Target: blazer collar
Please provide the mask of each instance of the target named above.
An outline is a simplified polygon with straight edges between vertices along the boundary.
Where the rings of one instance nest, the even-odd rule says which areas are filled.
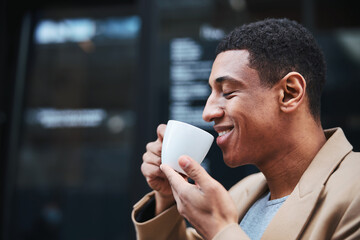
[[[336,169],[346,155],[352,150],[352,146],[347,140],[341,128],[325,130],[325,135],[328,140],[320,150],[304,173],[296,187],[272,220],[264,233],[262,239],[297,239],[301,233],[306,224],[327,181],[331,175]]]

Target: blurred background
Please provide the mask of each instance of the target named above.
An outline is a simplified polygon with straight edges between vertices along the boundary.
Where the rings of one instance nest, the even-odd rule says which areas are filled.
[[[211,125],[202,121],[201,115],[209,90],[207,82],[214,56],[215,47],[221,38],[238,25],[269,17],[285,17],[296,20],[312,31],[324,51],[328,65],[326,86],[322,100],[322,120],[325,128],[341,126],[356,150],[360,151],[360,23],[359,8],[355,1],[345,0],[173,0],[69,0],[35,1],[1,0],[0,11],[0,135],[1,239],[94,240],[136,239],[130,216],[133,204],[150,190],[140,172],[140,167],[146,143],[156,139],[156,126],[170,119],[182,120],[203,128],[213,133]],[[254,167],[246,166],[232,170],[224,165],[220,150],[214,145],[204,161],[204,167],[227,188],[245,176],[257,171]]]

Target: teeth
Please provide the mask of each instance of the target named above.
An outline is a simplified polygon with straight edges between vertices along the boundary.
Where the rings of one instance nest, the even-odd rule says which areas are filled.
[[[226,131],[219,132],[218,135],[221,136],[225,135],[226,133],[230,132],[230,130],[226,130]]]

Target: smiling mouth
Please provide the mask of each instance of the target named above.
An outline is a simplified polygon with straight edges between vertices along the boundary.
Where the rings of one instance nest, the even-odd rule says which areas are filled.
[[[218,136],[220,137],[226,134],[232,130],[230,128],[229,130],[218,132]]]

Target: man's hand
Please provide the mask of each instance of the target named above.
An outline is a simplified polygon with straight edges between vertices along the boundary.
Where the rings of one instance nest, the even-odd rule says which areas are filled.
[[[174,196],[177,203],[177,207],[180,214],[185,217],[202,236],[206,239],[211,239],[222,229],[229,224],[238,222],[237,209],[232,199],[226,189],[218,182],[209,176],[207,172],[194,160],[187,156],[183,156],[179,158],[179,164],[188,175],[189,177],[195,181],[195,185],[189,183],[179,174],[170,167],[166,165],[161,165],[161,169],[164,173],[169,181]]]
[[[158,137],[156,141],[148,143],[146,147],[146,152],[143,156],[143,162],[141,166],[141,170],[149,186],[155,191],[156,205],[155,215],[157,215],[168,208],[175,203],[175,202],[170,185],[166,177],[160,169],[161,159],[161,153],[163,137],[165,132],[166,126],[165,124],[160,124],[157,129],[157,135]]]

